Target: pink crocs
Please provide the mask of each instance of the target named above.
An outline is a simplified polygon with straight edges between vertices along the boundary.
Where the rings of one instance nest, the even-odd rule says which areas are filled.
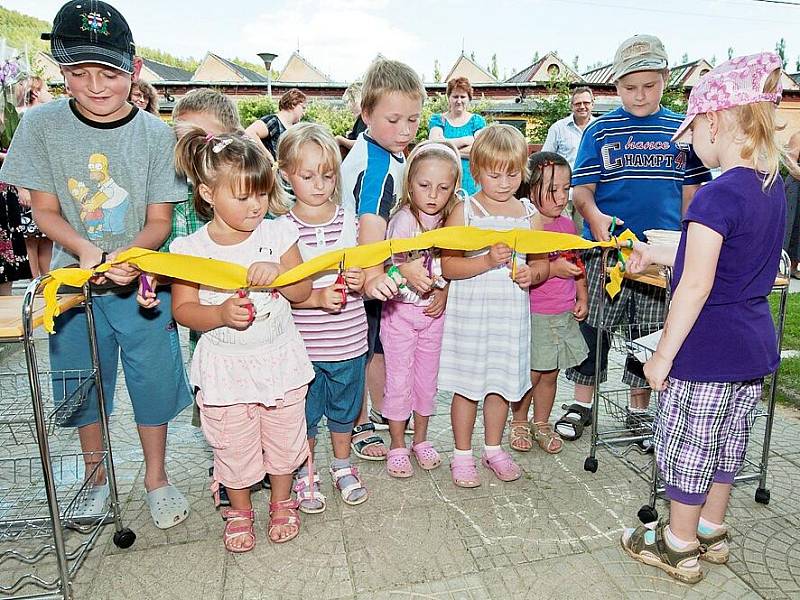
[[[519,479],[522,474],[522,470],[514,461],[506,451],[500,451],[490,456],[482,455],[482,464],[487,468],[493,471],[496,477],[502,481],[509,482]]]

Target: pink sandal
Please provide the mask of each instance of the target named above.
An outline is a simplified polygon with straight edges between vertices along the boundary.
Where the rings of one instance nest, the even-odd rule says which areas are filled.
[[[387,471],[390,476],[397,478],[408,478],[413,476],[413,467],[410,460],[410,450],[406,447],[390,449],[386,456],[387,466]]]
[[[226,550],[233,553],[242,553],[250,551],[255,547],[255,538],[253,521],[254,519],[254,511],[252,510],[225,508],[222,513],[222,517],[225,522],[225,527],[223,535],[223,543]],[[231,542],[243,538],[241,546],[234,546]]]
[[[519,479],[522,474],[521,468],[516,464],[508,453],[503,450],[491,456],[482,455],[482,464],[487,468],[493,471],[496,477],[502,481],[509,482]]]
[[[424,470],[432,470],[441,465],[441,458],[439,454],[435,449],[430,441],[425,441],[417,444],[412,444],[411,449],[420,467]]]
[[[268,536],[271,542],[276,543],[285,543],[295,538],[299,534],[300,528],[300,518],[298,508],[299,504],[296,500],[288,499],[287,500],[277,501],[269,503],[269,511]],[[286,537],[273,538],[272,534],[274,529],[286,526],[294,527],[294,530]],[[273,516],[276,511],[285,511],[290,514],[281,516]]]
[[[480,486],[480,481],[478,471],[475,462],[474,457],[470,456],[453,456],[450,465],[452,481],[456,486],[464,488],[474,488]]]

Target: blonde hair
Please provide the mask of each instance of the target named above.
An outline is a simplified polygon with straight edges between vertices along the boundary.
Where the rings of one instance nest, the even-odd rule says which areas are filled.
[[[527,142],[521,132],[511,125],[492,123],[481,131],[475,140],[470,152],[470,171],[474,178],[478,178],[480,173],[491,170],[504,170],[508,172],[517,171],[521,173],[523,182],[528,179],[528,172],[526,162],[528,154]]]
[[[215,192],[222,185],[227,185],[237,194],[267,193],[268,197],[268,211],[275,216],[284,214],[288,211],[287,206],[286,193],[276,178],[272,163],[262,144],[245,135],[241,131],[219,135],[210,135],[198,127],[192,127],[178,141],[175,151],[175,168],[192,182],[194,207],[199,215],[207,220],[213,219],[213,210],[199,192],[200,185],[205,185]]]
[[[729,112],[741,134],[743,141],[740,155],[744,160],[752,160],[755,167],[766,174],[763,185],[765,190],[775,181],[778,176],[781,164],[785,164],[788,169],[794,174],[799,170],[787,156],[784,148],[777,140],[776,133],[784,129],[786,125],[777,123],[777,106],[771,102],[762,101],[755,103],[736,106],[722,113]],[[779,86],[781,75],[781,69],[776,69],[768,76],[762,91],[766,93],[775,93]]]
[[[411,183],[420,166],[425,160],[432,159],[442,160],[450,163],[454,171],[455,179],[451,196],[441,212],[441,222],[444,223],[457,204],[459,199],[456,193],[461,187],[462,170],[458,152],[455,146],[447,141],[436,141],[426,140],[415,146],[409,155],[403,181],[403,193],[392,210],[392,215],[407,206],[424,232],[424,228],[418,216],[418,209],[414,206],[411,196]]]
[[[298,170],[304,148],[311,144],[315,144],[323,151],[323,169],[334,172],[336,179],[336,184],[331,199],[334,203],[339,203],[342,195],[341,188],[341,155],[337,144],[331,133],[322,125],[314,123],[299,123],[289,128],[280,138],[277,151],[279,158],[277,162],[278,168],[287,173],[293,173]]]
[[[226,131],[235,131],[241,128],[237,107],[231,99],[218,91],[208,88],[200,88],[192,90],[178,100],[173,108],[172,115],[173,122],[180,120],[182,116],[191,113],[203,113],[213,117]]]
[[[417,73],[410,67],[402,62],[383,59],[378,59],[372,63],[367,72],[363,83],[361,104],[363,113],[369,115],[382,97],[392,93],[399,93],[419,100],[421,106],[427,96],[423,83]]]
[[[343,94],[342,99],[352,110],[356,105],[360,105],[362,94],[362,86],[361,82],[355,82],[348,86]]]

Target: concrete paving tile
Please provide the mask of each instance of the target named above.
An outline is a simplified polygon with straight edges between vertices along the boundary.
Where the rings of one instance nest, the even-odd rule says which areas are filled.
[[[800,598],[800,520],[787,518],[776,518],[758,521],[757,526],[732,526],[730,568],[745,582],[765,598]]]
[[[114,554],[105,556],[95,574],[95,582],[91,590],[91,600],[111,599],[116,600],[139,600],[143,598],[150,600],[172,600],[176,598],[202,598],[206,600],[222,599],[224,572],[221,567],[225,552],[218,540],[214,540],[135,550],[136,544],[124,554]]]
[[[768,465],[767,488],[770,492],[770,501],[768,505],[756,503],[753,497],[758,486],[758,481],[753,481],[737,483],[732,492],[728,514],[733,522],[748,522],[761,519],[785,516],[791,517],[796,514],[796,502],[797,496],[800,491],[800,467],[781,457],[774,456],[769,460]]]
[[[448,502],[448,511],[465,546],[481,571],[495,568],[527,563],[553,557],[573,554],[585,551],[584,547],[569,523],[551,517],[557,510],[543,497],[535,498],[527,493],[508,493],[504,495]]]
[[[491,594],[488,587],[477,574],[472,574],[449,579],[425,582],[387,590],[373,591],[356,595],[356,600],[468,600],[491,600],[498,597]]]
[[[303,517],[300,536],[284,544],[269,543],[266,532],[267,516],[265,512],[262,517],[256,516],[256,547],[250,552],[236,555],[225,552],[225,580],[223,596],[225,600],[263,600],[307,598],[333,599],[352,596],[354,591],[345,551],[341,522],[331,521],[325,522]],[[217,544],[222,550],[221,528]]]
[[[449,513],[439,507],[429,506],[374,513],[367,518],[359,515],[343,518],[343,531],[345,547],[356,593],[361,594],[436,580],[441,580],[476,573],[476,566]]]
[[[638,600],[657,597],[662,598],[697,599],[754,600],[760,597],[726,566],[711,565],[702,564],[705,575],[704,579],[693,586],[676,581],[657,568],[643,564],[631,558],[618,546],[600,549],[592,553],[601,568],[623,592],[620,597]]]
[[[573,555],[543,560],[532,563],[493,569],[479,574],[492,599],[527,600],[534,598],[556,598],[566,600],[587,600],[617,598],[621,597],[621,592],[610,576],[603,572],[595,558],[588,554]]]

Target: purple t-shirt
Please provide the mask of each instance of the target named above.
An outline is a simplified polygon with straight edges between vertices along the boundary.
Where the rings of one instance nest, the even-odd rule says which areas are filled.
[[[723,240],[712,290],[693,327],[674,360],[671,376],[679,379],[693,381],[730,382],[746,381],[762,377],[777,369],[779,362],[776,335],[767,300],[778,271],[785,225],[785,199],[783,182],[778,178],[766,191],[762,191],[762,177],[751,168],[737,167],[727,171],[697,192],[682,222],[682,234],[675,262],[673,288],[679,285],[684,268],[686,233],[690,221],[700,223],[722,235]]]

